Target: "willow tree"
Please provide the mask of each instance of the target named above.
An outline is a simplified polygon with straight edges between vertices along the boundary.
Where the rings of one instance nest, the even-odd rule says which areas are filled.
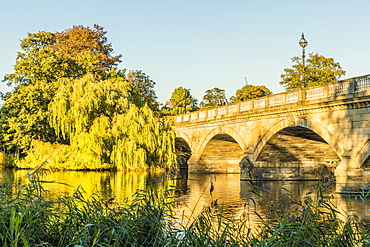
[[[146,105],[140,109],[134,105],[131,106],[127,113],[116,116],[113,127],[113,135],[116,139],[115,144],[113,147],[111,161],[119,168],[140,169],[149,167],[152,168],[172,168],[176,163],[176,159],[174,143],[175,137],[174,133],[171,128],[170,122],[163,118],[160,119],[156,117],[154,112]]]
[[[69,160],[64,159],[64,164],[59,164],[67,168],[71,166],[77,166],[82,169],[86,168],[101,169],[109,168],[126,169],[167,168],[171,167],[175,164],[174,133],[169,124],[163,119],[158,118],[152,110],[146,105],[141,107],[140,95],[135,92],[127,81],[122,78],[111,78],[107,80],[97,80],[93,75],[87,75],[81,79],[77,79],[72,83],[65,80],[60,81],[60,87],[50,105],[50,123],[55,129],[57,134],[70,145],[72,155]]]

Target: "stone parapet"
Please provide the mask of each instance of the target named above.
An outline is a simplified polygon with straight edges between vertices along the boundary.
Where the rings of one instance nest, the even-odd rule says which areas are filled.
[[[349,99],[360,98],[366,96],[370,96],[370,75],[366,75],[364,76],[352,78],[314,87],[302,88],[292,91],[267,96],[260,98],[250,100],[213,108],[208,108],[195,112],[174,116],[174,122],[175,126],[200,122],[224,119],[231,117],[254,114],[261,114],[273,111],[314,107],[319,103],[324,103],[340,101],[348,101]]]

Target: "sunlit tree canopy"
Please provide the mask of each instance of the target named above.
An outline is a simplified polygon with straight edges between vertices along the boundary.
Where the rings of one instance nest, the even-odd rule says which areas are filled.
[[[215,87],[216,88],[206,90],[205,94],[204,94],[202,102],[200,103],[200,107],[209,107],[221,105],[227,102],[226,101],[225,91],[226,90]]]
[[[327,58],[321,55],[310,53],[304,68],[301,57],[293,57],[292,60],[293,64],[292,68],[288,68],[284,69],[285,73],[281,75],[282,82],[281,80],[280,84],[283,85],[288,91],[292,90],[303,87],[301,86],[307,87],[330,83],[337,81],[341,77],[345,75],[346,71],[344,71],[338,62],[334,62],[334,58]]]
[[[156,83],[147,75],[142,71],[140,70],[129,70],[125,75],[125,77],[134,89],[138,90],[138,91],[141,95],[144,102],[148,104],[149,107],[153,110],[159,110],[159,103],[157,102],[157,98],[156,94],[154,90],[154,87]]]
[[[191,95],[190,90],[180,86],[174,90],[171,96],[172,108],[172,113],[175,114],[183,114],[189,111],[192,111],[197,109],[197,100]]]
[[[242,88],[237,90],[234,97],[233,95],[230,99],[232,103],[236,102],[243,101],[255,98],[266,96],[272,94],[272,93],[269,89],[264,86],[244,85]]]
[[[142,71],[122,71],[115,69],[120,60],[120,55],[113,56],[113,47],[108,41],[102,27],[96,25],[92,28],[79,25],[56,33],[46,32],[30,33],[21,42],[22,51],[18,53],[14,67],[14,73],[5,75],[4,82],[14,86],[14,90],[3,97],[5,102],[1,110],[1,117],[0,139],[2,146],[17,146],[17,152],[27,156],[18,163],[24,167],[30,167],[29,164],[37,165],[44,164],[55,169],[124,169],[171,168],[175,164],[174,135],[168,120],[158,117],[158,105],[153,87],[155,83]],[[44,153],[50,154],[46,160]]]

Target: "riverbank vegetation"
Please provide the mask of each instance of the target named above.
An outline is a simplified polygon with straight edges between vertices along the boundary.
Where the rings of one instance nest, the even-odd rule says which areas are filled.
[[[35,172],[29,175],[29,183],[22,185],[8,184],[2,181],[0,188],[0,246],[329,246],[369,246],[370,234],[365,224],[360,221],[358,217],[351,215],[342,215],[331,202],[331,198],[322,193],[324,186],[319,183],[314,194],[306,196],[300,200],[292,199],[288,192],[282,194],[280,198],[272,202],[265,202],[270,204],[267,217],[261,217],[260,222],[251,224],[250,213],[258,214],[257,205],[245,205],[246,209],[241,216],[233,216],[224,213],[221,206],[212,205],[206,206],[200,215],[196,215],[188,221],[186,217],[182,219],[174,216],[173,211],[175,205],[177,190],[174,186],[160,194],[153,191],[138,191],[134,197],[120,204],[116,204],[113,198],[104,198],[97,194],[88,198],[81,187],[71,196],[51,199],[42,184],[48,181],[40,181]],[[260,196],[256,188],[251,190],[256,196]],[[366,204],[366,194],[362,198]]]
[[[29,33],[27,37],[21,41],[22,52],[18,53],[14,67],[14,73],[5,75],[4,81],[15,88],[3,97],[4,103],[1,109],[0,138],[1,150],[8,158],[2,160],[0,166],[15,166],[19,168],[35,168],[40,164],[44,164],[44,168],[73,170],[88,169],[170,169],[176,164],[174,140],[175,136],[170,126],[170,119],[161,116],[153,87],[155,83],[143,71],[132,71],[118,70],[117,65],[121,60],[121,55],[114,56],[112,45],[107,41],[106,34],[102,27],[95,25],[91,28],[78,25],[64,31],[55,33],[43,31],[36,33]]]

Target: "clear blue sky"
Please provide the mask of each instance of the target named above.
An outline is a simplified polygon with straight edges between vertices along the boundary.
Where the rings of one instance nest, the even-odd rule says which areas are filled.
[[[175,88],[181,86],[191,89],[192,95],[201,101],[205,91],[215,87],[225,89],[228,98],[245,84],[244,77],[253,85],[265,85],[276,94],[285,90],[278,84],[284,68],[292,67],[291,57],[302,54],[298,44],[302,31],[309,43],[305,51],[335,58],[347,72],[345,78],[370,74],[370,0],[312,0],[308,1],[246,0],[119,0],[102,1],[61,0],[2,0],[0,4],[0,78],[12,72],[21,39],[25,38],[28,32],[33,33],[44,30],[54,32],[63,30],[79,24],[92,27],[94,23],[103,26],[107,32],[108,41],[112,43],[115,54],[123,54],[123,61],[118,68],[141,69],[156,82],[155,90],[160,102],[164,103],[168,99]],[[4,83],[0,83],[0,91],[4,92],[10,90]]]

